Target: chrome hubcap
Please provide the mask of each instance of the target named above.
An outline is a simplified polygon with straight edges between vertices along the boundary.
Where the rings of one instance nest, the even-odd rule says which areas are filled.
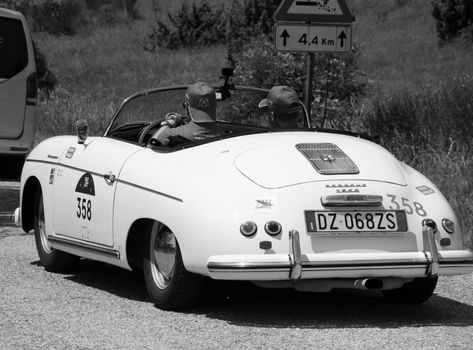
[[[41,242],[42,247],[45,252],[45,253],[49,254],[53,253],[49,242],[47,236],[45,225],[44,208],[42,198],[41,199],[39,204],[38,213],[38,222],[39,234]]]
[[[168,286],[172,279],[174,272],[176,253],[176,240],[174,234],[168,230],[162,232],[158,232],[155,237],[152,247],[151,255],[152,259],[152,272],[154,281],[159,288],[163,289]]]

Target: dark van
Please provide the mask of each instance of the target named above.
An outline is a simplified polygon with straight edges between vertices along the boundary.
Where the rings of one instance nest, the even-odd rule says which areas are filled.
[[[5,156],[16,159],[20,165],[33,146],[35,127],[35,116],[37,100],[37,84],[35,55],[31,35],[25,18],[21,13],[2,8],[0,8],[0,174],[7,163]]]

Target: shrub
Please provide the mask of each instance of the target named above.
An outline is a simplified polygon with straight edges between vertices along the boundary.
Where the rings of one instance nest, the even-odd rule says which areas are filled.
[[[167,21],[157,20],[155,25],[148,37],[147,49],[152,51],[159,47],[169,48],[173,49],[186,46],[198,46],[216,44],[227,44],[236,52],[248,39],[262,34],[266,35],[272,32],[273,23],[272,16],[280,1],[272,0],[257,1],[251,0],[242,1],[233,1],[230,6],[224,4],[210,6],[208,2],[204,1],[199,5],[193,4],[190,9],[185,3],[176,14],[168,13]]]
[[[460,36],[468,37],[470,40],[473,39],[473,1],[469,0],[432,0],[433,11],[432,12],[436,25],[438,35],[441,43],[448,41]]]
[[[368,85],[364,76],[357,68],[357,58],[360,52],[354,48],[350,53],[334,55],[316,54],[314,58],[313,95],[314,99],[311,112],[312,117],[319,119],[318,126],[323,116],[327,105],[327,126],[334,128],[343,128],[351,130],[355,129],[357,124],[356,117],[356,100],[360,97],[365,95]],[[306,65],[306,59],[304,54],[283,53],[276,51],[273,43],[263,36],[251,40],[249,44],[245,46],[241,52],[235,56],[237,63],[235,82],[242,84],[269,88],[276,85],[290,85],[301,94],[305,89]]]
[[[75,34],[79,28],[85,21],[84,11],[84,3],[80,0],[35,0],[31,1],[25,0],[10,0],[6,2],[9,7],[21,12],[26,16],[33,31],[44,31],[55,35],[64,34],[68,35]]]
[[[175,14],[168,14],[169,26],[161,21],[157,21],[156,25],[152,30],[148,37],[149,45],[146,49],[153,50],[159,46],[173,49],[185,46],[199,46],[213,44],[225,40],[225,24],[222,5],[213,10],[206,1],[199,6],[193,4],[190,11],[186,4],[183,4],[181,9]]]

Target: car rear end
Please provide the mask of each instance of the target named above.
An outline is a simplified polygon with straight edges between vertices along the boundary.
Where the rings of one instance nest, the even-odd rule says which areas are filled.
[[[443,196],[431,182],[414,170],[398,161],[384,149],[367,141],[349,137],[319,134],[308,137],[284,135],[274,145],[252,148],[236,157],[235,166],[248,179],[260,187],[260,192],[253,188],[246,193],[239,188],[240,199],[238,217],[240,221],[239,233],[235,226],[232,242],[223,250],[228,234],[216,246],[226,254],[209,254],[207,266],[210,277],[217,279],[250,280],[264,287],[289,287],[306,291],[327,291],[333,288],[361,288],[385,290],[398,289],[417,279],[435,279],[439,275],[469,274],[473,269],[473,255],[470,250],[464,248],[463,237],[457,218]]]
[[[31,35],[25,17],[18,12],[0,8],[0,157],[11,157],[22,160],[33,147],[35,127],[35,118],[37,99],[37,82],[35,56]]]

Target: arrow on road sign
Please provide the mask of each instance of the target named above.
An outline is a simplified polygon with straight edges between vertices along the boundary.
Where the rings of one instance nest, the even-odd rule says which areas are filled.
[[[343,48],[344,46],[344,40],[348,38],[347,37],[344,31],[342,30],[339,36],[338,35],[338,39],[340,39],[340,47]]]
[[[351,25],[344,24],[330,25],[315,24],[289,23],[276,23],[274,35],[275,41],[275,46],[277,50],[287,52],[349,52],[351,48],[352,36],[352,32]]]
[[[283,46],[287,46],[287,40],[290,36],[288,32],[286,31],[288,30],[284,30],[280,37],[283,38]]]

